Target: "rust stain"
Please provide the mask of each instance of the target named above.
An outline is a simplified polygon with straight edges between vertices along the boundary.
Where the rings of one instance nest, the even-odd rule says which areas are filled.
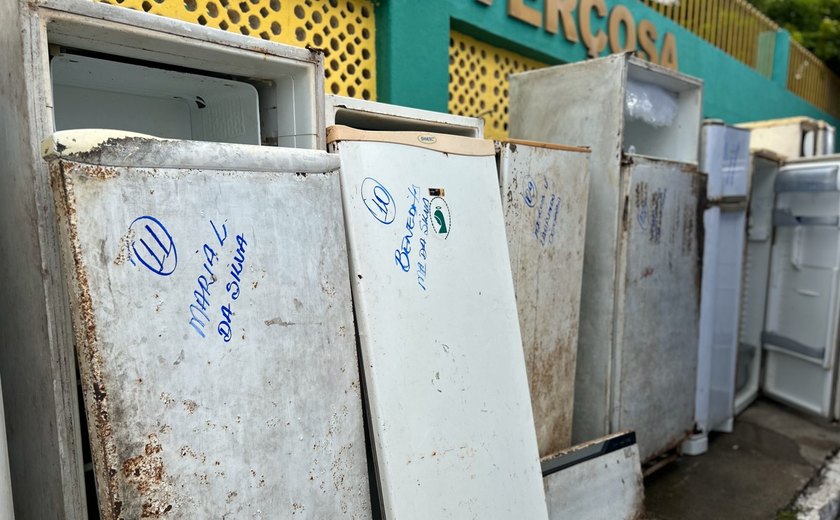
[[[114,261],[115,266],[124,264],[126,260],[130,260],[131,256],[130,249],[130,245],[133,241],[136,233],[135,230],[130,228],[126,234],[120,240],[120,249]]]
[[[163,448],[156,434],[152,433],[147,436],[148,441],[145,446],[142,454],[126,459],[121,466],[122,474],[126,481],[136,489],[141,498],[141,518],[160,518],[173,511],[174,494],[167,480],[162,457],[160,455]]]
[[[653,267],[648,266],[650,267],[645,268],[642,273],[642,278],[647,278],[651,276],[654,272],[654,271]]]
[[[110,422],[108,394],[104,384],[104,363],[101,357],[95,317],[88,279],[78,234],[78,219],[72,174],[78,166],[62,161],[50,166],[51,184],[54,190],[59,219],[60,230],[70,248],[74,289],[71,294],[76,311],[73,315],[73,327],[79,359],[79,366],[89,423],[91,451],[97,476],[100,510],[105,520],[118,520],[122,518],[123,501],[115,478],[119,464],[116,448],[113,441]]]
[[[195,401],[189,400],[183,400],[183,405],[185,409],[189,414],[193,414],[197,409],[199,406]]]

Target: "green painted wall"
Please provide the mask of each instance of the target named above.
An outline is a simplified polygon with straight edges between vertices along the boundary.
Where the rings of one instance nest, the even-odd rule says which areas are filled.
[[[551,34],[540,27],[534,27],[507,15],[507,0],[496,0],[489,7],[474,0],[382,0],[376,12],[377,34],[378,100],[385,102],[446,112],[448,100],[448,41],[451,28],[496,45],[504,47],[547,63],[567,63],[586,59],[586,49],[582,44],[568,42],[561,33]],[[657,48],[661,48],[663,33],[670,32],[676,36],[680,71],[704,79],[704,117],[723,119],[730,123],[803,115],[825,120],[838,127],[840,122],[787,90],[784,85],[786,64],[774,64],[776,81],[766,78],[680,26],[635,0],[606,0],[608,11],[615,5],[623,4],[630,10],[636,22],[646,18],[654,23],[659,33]],[[606,31],[607,19],[595,17],[593,12],[592,29]],[[542,11],[542,0],[525,0],[526,4]],[[777,46],[776,56],[787,57],[784,46]]]

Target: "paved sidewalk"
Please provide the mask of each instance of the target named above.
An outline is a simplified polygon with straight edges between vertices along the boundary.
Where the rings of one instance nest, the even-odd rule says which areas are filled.
[[[840,448],[840,426],[801,413],[767,400],[759,400],[736,419],[734,432],[730,434],[712,434],[707,454],[696,457],[684,456],[645,479],[647,520],[768,520],[796,520],[792,505],[796,497],[817,474],[828,458]]]

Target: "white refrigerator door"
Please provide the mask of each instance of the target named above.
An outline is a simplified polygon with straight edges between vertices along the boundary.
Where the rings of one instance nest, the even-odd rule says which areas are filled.
[[[584,238],[589,184],[588,149],[562,149],[503,141],[500,145],[499,166],[506,229],[536,429],[541,460],[571,446],[572,423],[581,285],[584,255]]]
[[[775,239],[772,250],[770,285],[768,290],[767,313],[763,337],[766,359],[764,390],[768,395],[802,409],[831,419],[836,375],[836,348],[838,333],[838,271],[840,267],[840,190],[838,182],[840,162],[816,160],[781,169],[775,183],[777,197],[774,212]]]
[[[322,152],[119,136],[71,130],[44,142],[62,231],[62,247],[72,298],[71,307],[102,518],[178,517],[193,518],[288,516],[299,513],[312,518],[362,518],[370,515],[362,410],[336,157]]]
[[[764,326],[767,290],[770,266],[770,259],[773,231],[772,217],[775,200],[774,182],[779,169],[779,161],[756,153],[752,161],[751,193],[749,205],[746,236],[747,240],[744,265],[740,331],[736,373],[736,394],[734,400],[734,413],[739,414],[757,398],[759,392],[762,362],[761,336]]]
[[[622,170],[624,201],[617,309],[614,324],[618,331],[614,367],[613,431],[636,430],[641,460],[646,460],[679,444],[693,428],[698,343],[699,299],[698,222],[697,205],[704,182],[693,166],[633,156]]]
[[[341,180],[348,237],[353,293],[379,483],[385,517],[400,519],[465,518],[547,518],[547,514],[517,314],[492,142],[469,138],[409,132],[366,132],[332,126],[327,135],[341,158]]]

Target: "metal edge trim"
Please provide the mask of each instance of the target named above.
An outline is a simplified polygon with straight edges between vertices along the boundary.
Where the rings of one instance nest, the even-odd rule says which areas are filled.
[[[378,142],[407,145],[451,154],[469,156],[495,156],[494,142],[486,139],[474,138],[429,132],[403,131],[396,132],[386,131],[371,131],[361,130],[342,125],[335,125],[327,128],[327,143],[330,144],[341,141],[355,141]],[[424,143],[423,138],[427,138]]]

